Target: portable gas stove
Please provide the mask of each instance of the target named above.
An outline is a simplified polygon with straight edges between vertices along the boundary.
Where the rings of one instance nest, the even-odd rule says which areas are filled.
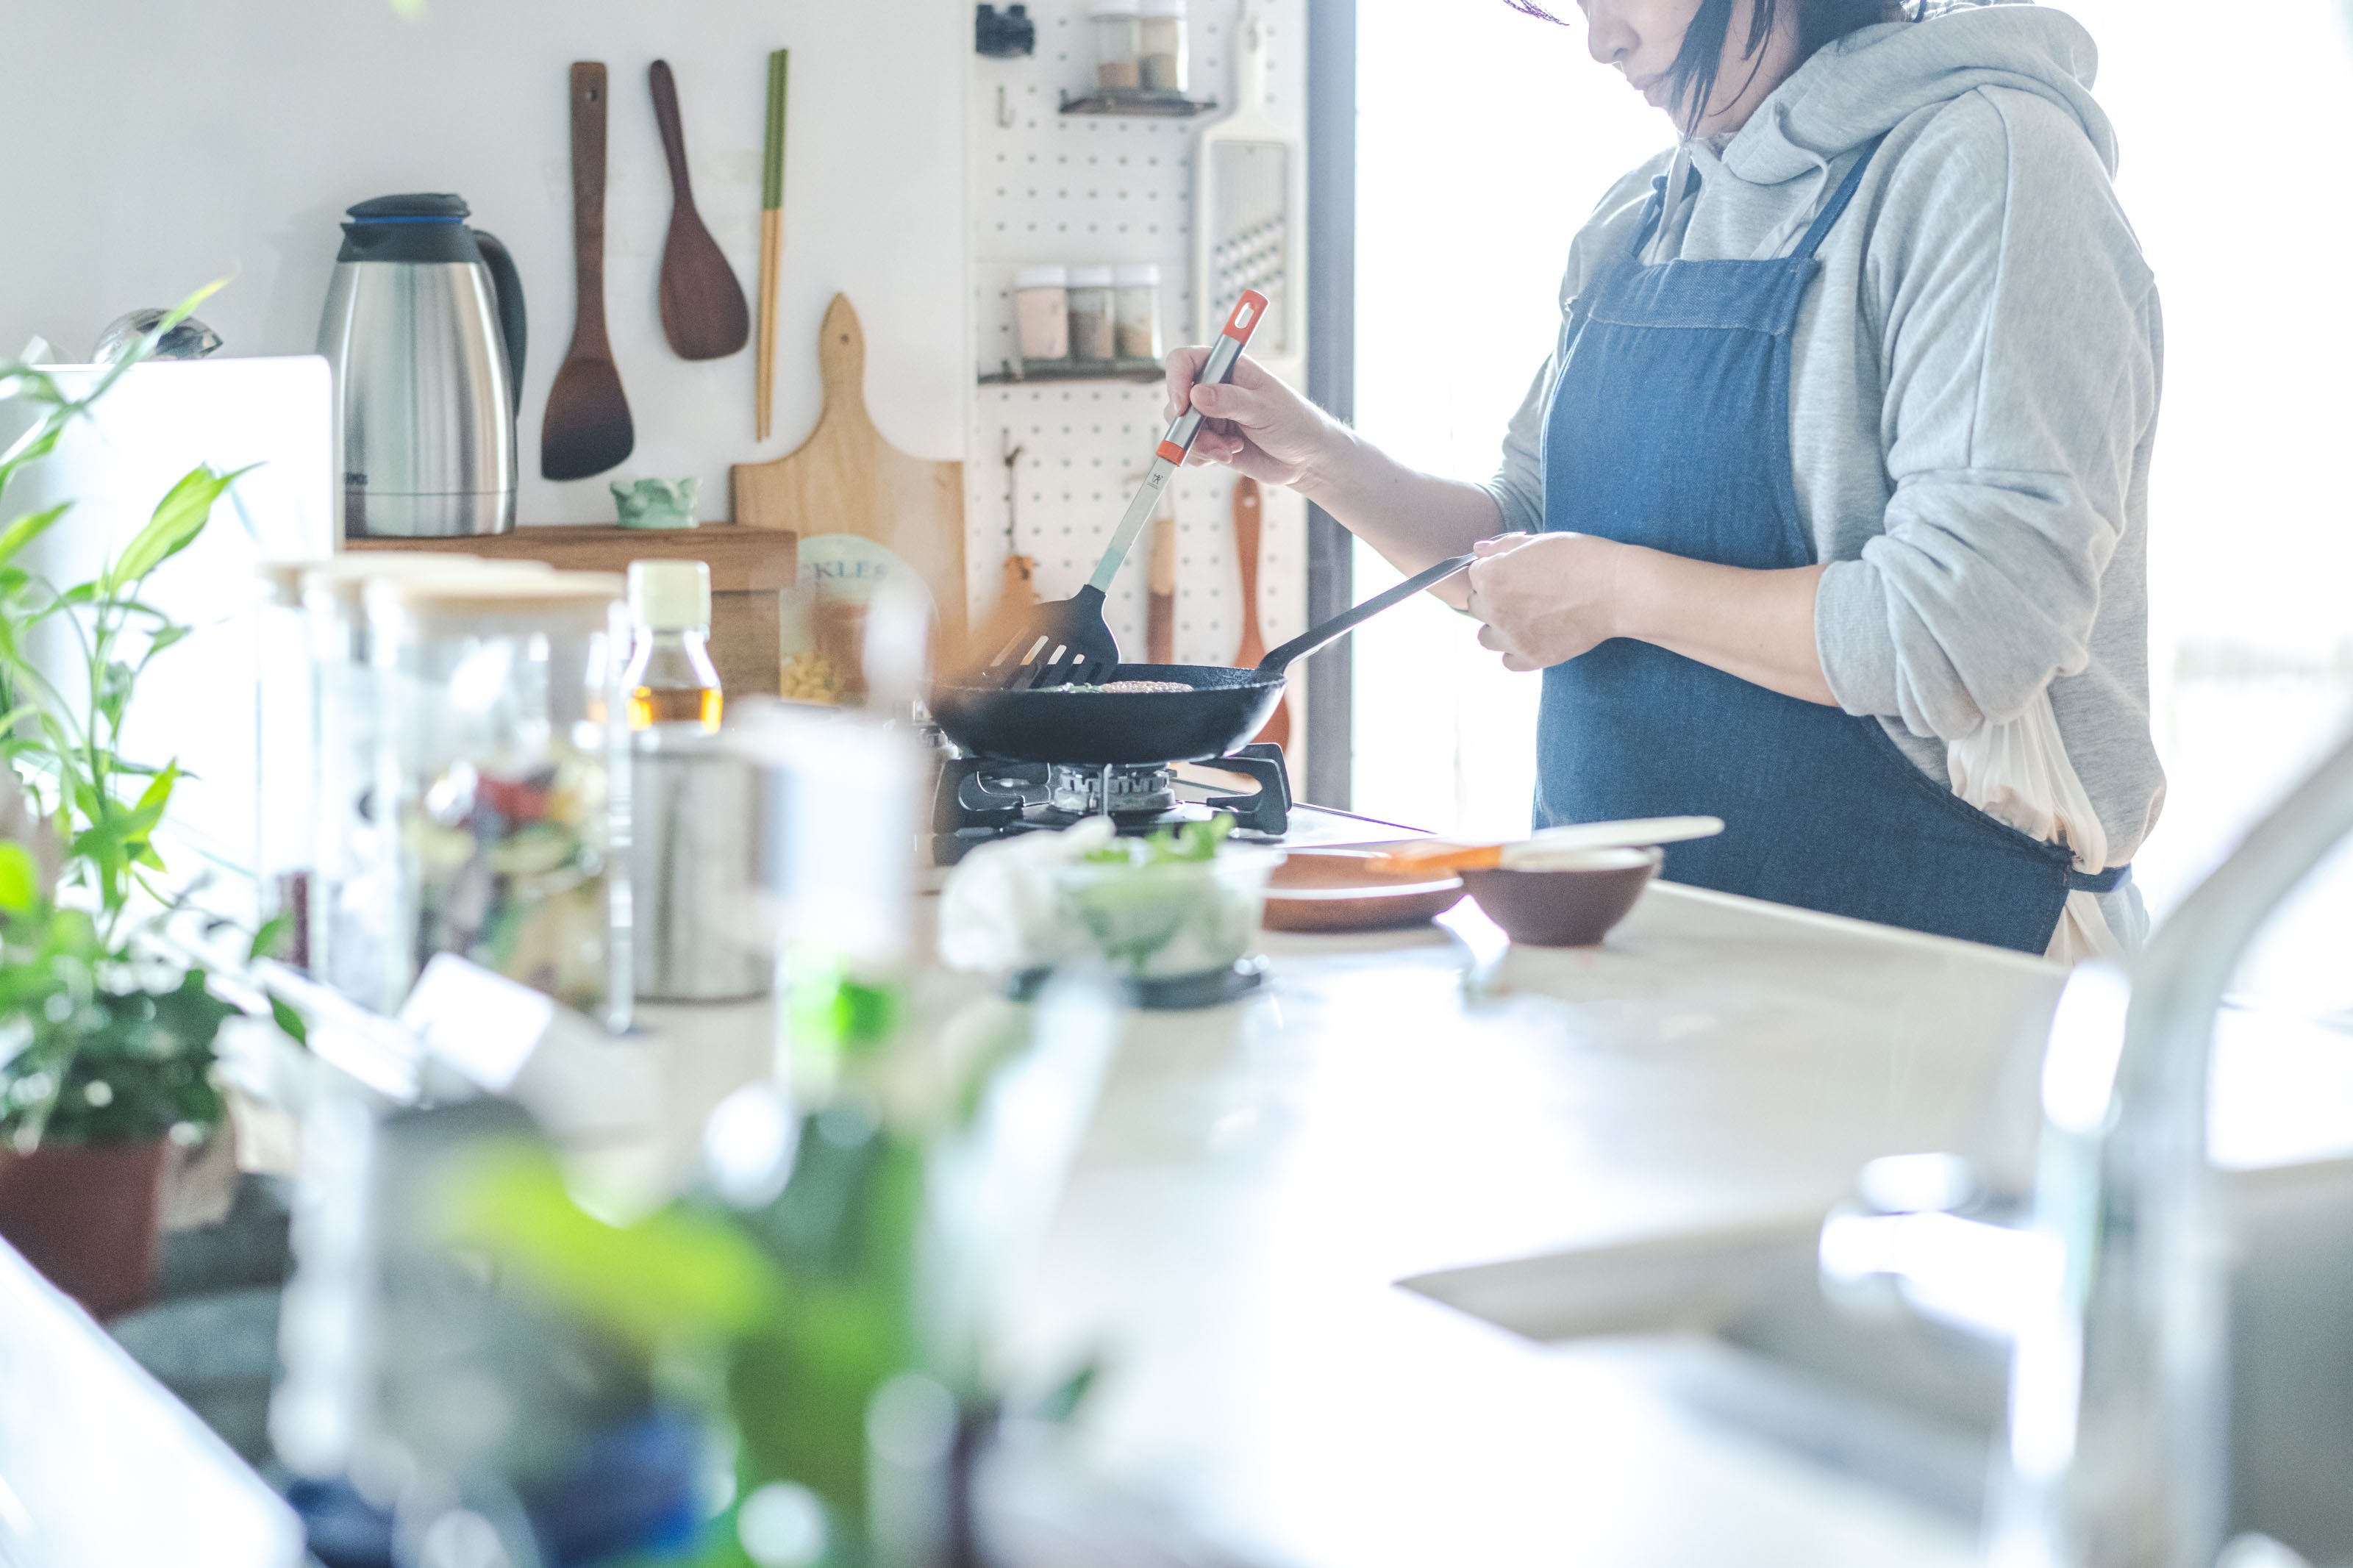
[[[1289,831],[1293,808],[1283,755],[1278,745],[1255,742],[1231,756],[1203,763],[1200,766],[1249,778],[1259,785],[1251,794],[1219,794],[1180,779],[1166,764],[1115,765],[1008,763],[954,754],[943,759],[934,809],[933,847],[935,865],[953,865],[977,844],[1021,833],[1060,830],[1088,816],[1108,815],[1120,834],[1139,836],[1221,813],[1235,816],[1237,837],[1261,840],[1280,839]]]

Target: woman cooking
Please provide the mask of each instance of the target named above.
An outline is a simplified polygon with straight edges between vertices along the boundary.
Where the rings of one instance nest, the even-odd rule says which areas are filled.
[[[1171,395],[1208,417],[1194,455],[1299,490],[1408,573],[1474,548],[1481,560],[1449,587],[1511,669],[1545,671],[1538,744],[1537,825],[1689,814],[1721,816],[1725,836],[1668,851],[1677,881],[2030,952],[2075,956],[2135,942],[2144,922],[2126,868],[2157,816],[2164,788],[2148,727],[2145,625],[2147,475],[2160,394],[2158,295],[2111,185],[2116,142],[2090,91],[2096,53],[2078,23],[2031,4],[1946,4],[1920,12],[1873,0],[1581,0],[1591,54],[1673,120],[1680,141],[1612,189],[1571,248],[1558,341],[1506,436],[1501,472],[1481,486],[1408,470],[1246,360],[1229,385],[1195,385],[1201,350],[1171,357]]]

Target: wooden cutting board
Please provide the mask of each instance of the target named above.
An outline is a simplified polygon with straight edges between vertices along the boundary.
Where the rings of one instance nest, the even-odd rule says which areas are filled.
[[[827,311],[818,346],[824,403],[816,429],[798,449],[770,463],[733,465],[731,485],[733,521],[740,525],[797,531],[804,561],[829,560],[826,536],[850,534],[882,546],[918,574],[932,592],[941,620],[941,652],[951,658],[965,643],[965,623],[963,464],[916,458],[892,447],[881,434],[867,409],[864,394],[865,342],[859,317],[846,296],[837,294]]]

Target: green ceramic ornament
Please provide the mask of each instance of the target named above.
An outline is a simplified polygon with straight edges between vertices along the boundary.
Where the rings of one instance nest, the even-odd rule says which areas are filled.
[[[695,512],[699,479],[691,477],[673,480],[649,478],[629,481],[612,481],[609,487],[616,501],[619,525],[625,528],[650,530],[691,529],[698,526]]]

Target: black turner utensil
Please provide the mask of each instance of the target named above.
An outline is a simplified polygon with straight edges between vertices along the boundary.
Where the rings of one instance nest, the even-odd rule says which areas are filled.
[[[1121,661],[1118,642],[1102,613],[1108,589],[1157,505],[1160,495],[1189,453],[1203,419],[1199,413],[1188,408],[1166,431],[1145,479],[1087,584],[1068,599],[1038,605],[1025,616],[1018,631],[993,654],[981,674],[1014,689],[1101,683]],[[1203,384],[1227,382],[1268,305],[1264,295],[1247,290],[1239,298],[1198,378]]]

